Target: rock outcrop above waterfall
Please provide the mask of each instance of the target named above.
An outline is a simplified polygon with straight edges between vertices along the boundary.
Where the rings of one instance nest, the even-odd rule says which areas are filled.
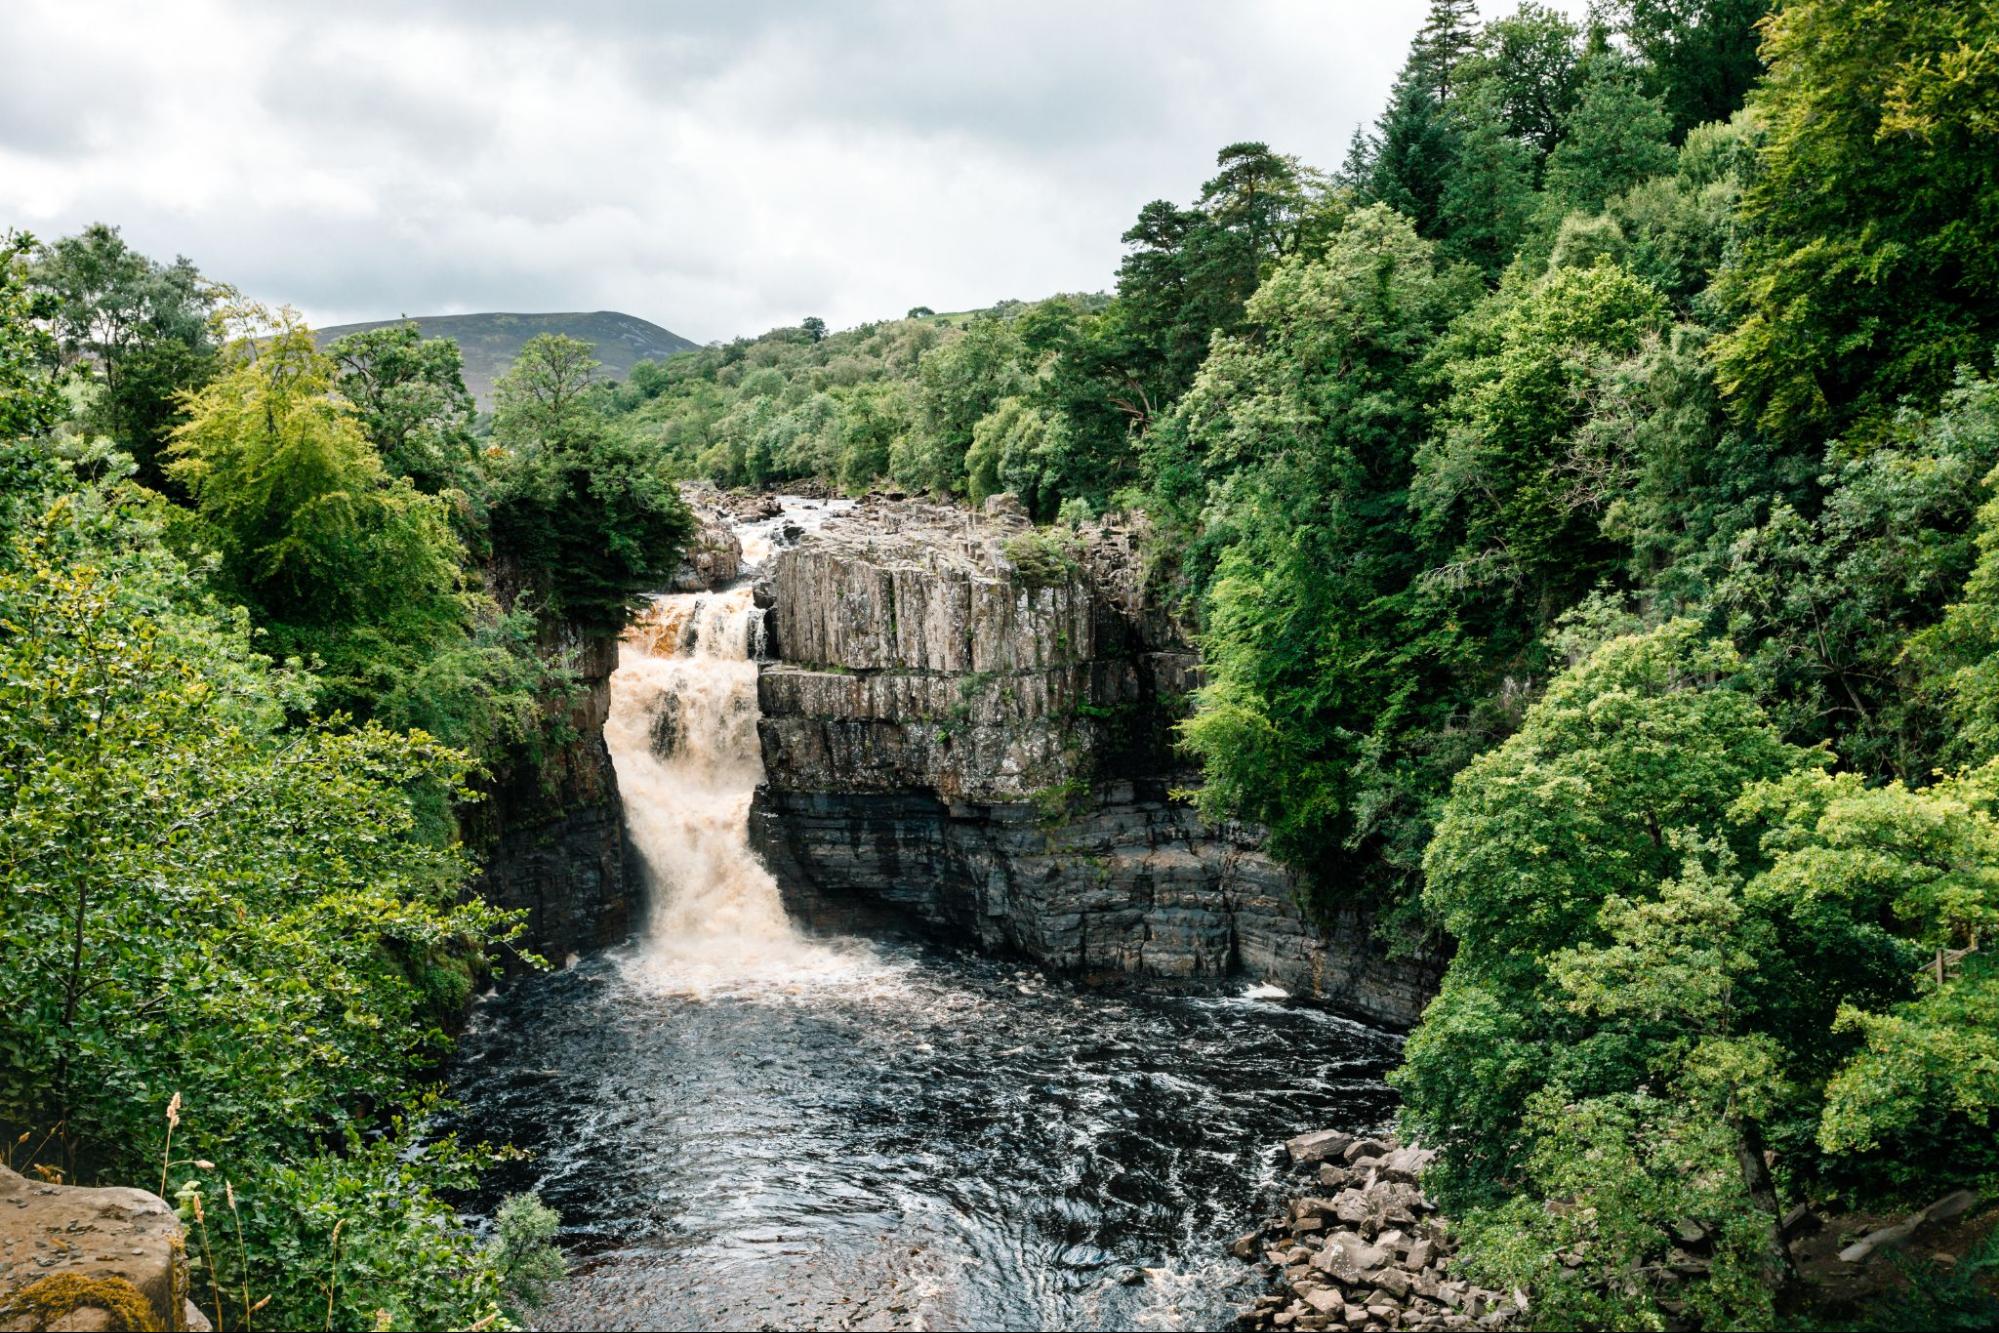
[[[794,916],[833,929],[894,916],[1067,969],[1192,979],[1240,974],[1327,999],[1380,1022],[1411,1024],[1435,982],[1434,962],[1389,959],[1358,911],[1313,924],[1299,912],[1294,877],[1264,853],[1256,829],[1210,825],[1168,792],[1195,779],[1174,761],[1169,732],[1197,678],[1198,660],[1169,614],[1144,596],[1138,532],[1119,521],[1090,524],[1080,531],[1038,530],[1002,503],[979,512],[874,498],[774,558],[759,579],[769,657],[759,683],[765,780],[752,814],[752,837],[777,876]]]
[[[738,579],[743,574],[744,556],[742,544],[732,526],[737,516],[729,498],[707,483],[684,483],[681,488],[681,496],[697,520],[696,530],[689,542],[671,587],[674,592],[697,592],[719,588]]]

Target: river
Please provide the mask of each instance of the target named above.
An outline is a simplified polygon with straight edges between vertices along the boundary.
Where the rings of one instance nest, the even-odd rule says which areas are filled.
[[[1036,969],[912,940],[806,938],[785,919],[776,886],[746,844],[748,806],[762,772],[756,737],[757,614],[745,586],[662,598],[625,639],[607,729],[633,838],[649,877],[648,923],[638,942],[490,996],[476,1008],[451,1074],[461,1133],[529,1151],[491,1175],[478,1206],[531,1187],[561,1212],[572,1271],[536,1318],[542,1328],[1219,1329],[1257,1289],[1254,1270],[1225,1256],[1228,1239],[1251,1226],[1274,1195],[1279,1143],[1304,1129],[1378,1126],[1394,1105],[1381,1077],[1398,1056],[1394,1037],[1268,991],[1187,995],[1093,988]],[[746,556],[760,560],[787,529],[808,530],[831,512],[825,504],[788,500],[783,515],[743,529]]]

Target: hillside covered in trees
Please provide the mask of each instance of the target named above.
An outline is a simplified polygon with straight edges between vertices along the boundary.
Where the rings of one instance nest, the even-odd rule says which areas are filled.
[[[659,460],[635,452],[574,389],[594,366],[583,343],[553,335],[530,341],[500,383],[489,439],[477,440],[458,347],[402,324],[347,336],[322,353],[295,314],[245,305],[186,261],[154,262],[102,225],[43,246],[15,234],[0,266],[0,609],[0,1115],[11,1165],[57,1180],[92,1177],[151,1184],[218,1228],[202,1302],[222,1327],[495,1327],[551,1272],[554,1215],[524,1195],[492,1243],[471,1234],[445,1199],[497,1151],[420,1130],[435,1100],[428,1087],[476,985],[518,949],[524,919],[467,893],[476,864],[460,823],[489,794],[492,775],[562,744],[575,676],[562,646],[579,634],[616,633],[635,599],[671,574],[692,522]]]
[[[1452,949],[1451,965],[1395,1076],[1405,1132],[1442,1153],[1424,1184],[1462,1228],[1465,1269],[1494,1288],[1531,1290],[1537,1327],[1987,1326],[1996,1242],[1941,1271],[1912,1258],[1902,1307],[1841,1308],[1800,1281],[1786,1214],[1802,1201],[1884,1216],[1999,1176],[1999,12],[1983,0],[1615,0],[1583,22],[1532,2],[1482,23],[1471,0],[1434,0],[1386,104],[1340,163],[1306,164],[1261,141],[1228,145],[1193,201],[1147,203],[1130,226],[1114,290],[829,330],[819,320],[602,374],[586,343],[555,334],[526,341],[481,421],[457,344],[397,323],[318,344],[293,313],[252,307],[191,262],[140,256],[109,225],[45,243],[11,232],[0,283],[0,1127],[49,1172],[144,1182],[241,1225],[210,1302],[233,1326],[259,1293],[266,1327],[500,1326],[550,1273],[552,1218],[527,1196],[482,1240],[446,1202],[489,1152],[418,1133],[432,1073],[474,987],[514,946],[521,920],[473,897],[461,824],[495,766],[562,739],[566,631],[611,634],[670,575],[693,528],[675,482],[896,489],[979,501],[1009,491],[1044,525],[1124,510],[1145,530],[1148,585],[1198,633],[1205,674],[1180,731],[1207,815],[1261,827],[1321,908],[1365,902],[1398,946]]]

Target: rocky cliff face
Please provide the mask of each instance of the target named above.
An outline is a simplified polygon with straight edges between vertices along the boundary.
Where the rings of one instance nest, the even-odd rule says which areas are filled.
[[[520,755],[497,767],[485,801],[468,807],[462,817],[465,839],[484,859],[477,891],[495,905],[528,911],[528,927],[522,946],[559,962],[567,956],[623,941],[631,929],[637,881],[627,871],[623,815],[614,770],[602,733],[610,701],[609,677],[617,664],[617,639],[557,635],[548,649],[572,663],[581,691],[570,703],[566,721],[573,739],[536,757]]]
[[[1315,926],[1299,913],[1292,876],[1262,852],[1255,829],[1211,826],[1166,793],[1193,776],[1177,770],[1166,736],[1197,673],[1197,659],[1166,615],[1143,598],[1135,532],[1099,523],[1073,538],[1039,533],[1003,504],[978,515],[907,502],[871,501],[774,558],[760,581],[771,659],[760,674],[761,738],[767,777],[752,812],[752,838],[778,877],[793,915],[818,926],[843,929],[893,916],[1069,969],[1180,978],[1244,975],[1324,998],[1384,1023],[1411,1024],[1435,982],[1435,963],[1388,960],[1358,912]]]

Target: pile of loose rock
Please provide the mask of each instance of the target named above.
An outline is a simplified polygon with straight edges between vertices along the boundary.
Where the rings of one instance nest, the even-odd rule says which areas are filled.
[[[1481,1289],[1453,1274],[1454,1243],[1418,1184],[1421,1171],[1435,1154],[1414,1146],[1402,1147],[1389,1138],[1359,1138],[1333,1130],[1293,1138],[1286,1146],[1293,1168],[1316,1170],[1317,1186],[1291,1200],[1286,1213],[1238,1239],[1231,1248],[1237,1258],[1269,1265],[1279,1291],[1260,1298],[1242,1320],[1247,1327],[1307,1330],[1490,1329],[1506,1326],[1525,1314],[1525,1295]]]

